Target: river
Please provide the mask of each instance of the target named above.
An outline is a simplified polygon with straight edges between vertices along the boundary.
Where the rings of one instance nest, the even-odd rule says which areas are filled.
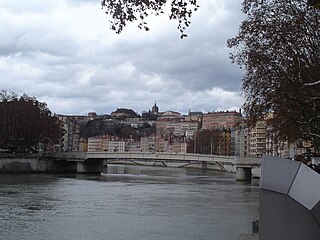
[[[224,240],[236,240],[240,234],[251,233],[252,221],[256,220],[258,215],[258,206],[259,188],[248,184],[236,182],[233,174],[201,170],[176,168],[110,165],[102,175],[84,175],[74,174],[70,175],[30,174],[0,174],[0,239],[9,240],[21,239],[26,240],[42,240],[46,239],[59,240],[98,240],[102,239],[115,240]]]

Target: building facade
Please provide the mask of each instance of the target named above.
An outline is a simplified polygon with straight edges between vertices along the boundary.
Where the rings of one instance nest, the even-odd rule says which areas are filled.
[[[265,120],[261,120],[256,123],[254,127],[250,129],[249,134],[249,155],[252,157],[262,157],[262,155],[266,154],[266,147],[267,141],[266,143],[267,131],[267,124]]]
[[[227,128],[231,128],[237,125],[242,122],[243,122],[243,118],[241,114],[241,112],[231,111],[228,111],[224,112],[211,112],[204,114],[203,113],[202,125],[202,129],[216,129]]]

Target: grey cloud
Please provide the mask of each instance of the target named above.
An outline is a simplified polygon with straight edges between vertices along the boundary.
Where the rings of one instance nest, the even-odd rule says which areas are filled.
[[[41,100],[48,102],[50,108],[56,113],[85,113],[90,110],[100,113],[109,113],[119,107],[129,107],[139,112],[150,109],[155,100],[162,110],[188,111],[189,107],[194,110],[206,109],[211,111],[220,108],[238,107],[242,100],[239,93],[242,72],[230,63],[226,46],[226,40],[236,33],[238,22],[241,18],[239,9],[226,1],[219,0],[220,5],[226,7],[219,18],[211,20],[215,15],[206,17],[206,10],[193,17],[191,26],[188,31],[189,37],[180,41],[178,32],[175,28],[168,29],[161,24],[158,29],[154,27],[147,33],[130,26],[119,36],[108,30],[108,23],[101,8],[94,8],[101,3],[92,1],[58,0],[56,6],[50,5],[45,10],[43,2],[33,0],[29,6],[14,7],[7,16],[1,15],[0,19],[9,22],[14,18],[18,19],[8,31],[0,21],[0,34],[6,33],[0,44],[0,84],[9,90],[36,96]],[[43,16],[43,21],[37,22],[28,18],[28,11]],[[219,9],[213,8],[213,13]],[[207,4],[213,0],[208,0]]]

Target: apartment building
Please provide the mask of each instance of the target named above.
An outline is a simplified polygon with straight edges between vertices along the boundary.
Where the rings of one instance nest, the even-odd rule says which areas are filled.
[[[155,152],[156,150],[155,145],[156,141],[156,137],[154,136],[145,136],[147,137],[142,137],[140,140],[140,151],[143,152]]]
[[[141,146],[140,141],[129,141],[127,145],[127,151],[132,152],[140,152]]]
[[[231,134],[231,130],[229,129],[222,129],[221,132],[219,140],[219,155],[229,156],[234,155],[234,152],[232,146]]]
[[[263,154],[266,154],[266,146],[267,128],[267,124],[265,120],[260,120],[262,121],[257,121],[257,122],[254,127],[250,129],[249,134],[249,140],[250,138],[249,145],[249,155],[253,157],[262,157]]]
[[[98,136],[94,137],[89,137],[88,140],[88,152],[98,152],[107,151],[109,150],[109,146],[110,138],[109,136]]]
[[[113,152],[125,152],[126,150],[126,142],[122,141],[117,141],[111,140],[113,141],[109,141],[109,144],[108,151]]]
[[[238,126],[231,129],[231,134],[232,146],[234,154],[234,155],[239,156],[248,156],[249,154],[249,128],[243,123]]]
[[[164,136],[172,134],[177,136],[180,135],[181,135],[181,123],[183,120],[183,116],[182,118],[180,114],[176,114],[175,112],[168,111],[170,112],[166,112],[166,114],[162,115],[159,116],[157,121],[156,124],[156,130],[157,136]]]
[[[185,141],[181,141],[181,139],[174,139],[172,140],[171,141],[167,146],[167,151],[173,153],[186,153],[187,151],[187,143]]]
[[[160,137],[158,136],[156,137],[155,148],[156,152],[168,152],[168,139],[164,137]]]
[[[196,121],[200,123],[202,123],[203,113],[201,112],[192,112],[190,110],[187,116],[185,116],[185,121]]]
[[[187,120],[185,119],[184,121],[180,122],[181,126],[180,128],[181,130],[180,135],[188,138],[194,136],[197,130],[198,131],[201,127],[201,122],[193,120]]]
[[[227,128],[231,128],[237,125],[243,121],[243,116],[242,118],[241,112],[231,111],[227,111],[225,112],[221,111],[219,112],[211,112],[204,114],[203,113],[202,124],[202,129],[216,129]]]
[[[64,151],[79,151],[80,130],[80,125],[75,118],[65,118],[63,122],[64,131],[65,131],[64,135],[62,139],[61,146],[61,150]]]
[[[145,120],[141,118],[127,118],[121,121],[122,124],[130,126],[135,128],[142,127],[146,124],[149,124],[151,126],[156,124],[156,121],[150,120]]]
[[[79,141],[79,151],[82,152],[88,152],[88,139],[87,139],[83,137],[81,137]]]

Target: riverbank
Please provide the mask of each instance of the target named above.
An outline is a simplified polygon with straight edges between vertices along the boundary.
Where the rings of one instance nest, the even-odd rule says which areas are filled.
[[[0,173],[50,173],[54,172],[58,173],[69,172],[76,172],[76,164],[73,162],[45,160],[40,158],[39,154],[1,154],[0,159]]]
[[[45,161],[40,161],[37,155],[29,155],[28,157],[17,154],[12,155],[6,154],[7,155],[2,155],[0,159],[0,173],[31,173],[44,172],[47,170],[46,167],[47,163],[43,162]]]

